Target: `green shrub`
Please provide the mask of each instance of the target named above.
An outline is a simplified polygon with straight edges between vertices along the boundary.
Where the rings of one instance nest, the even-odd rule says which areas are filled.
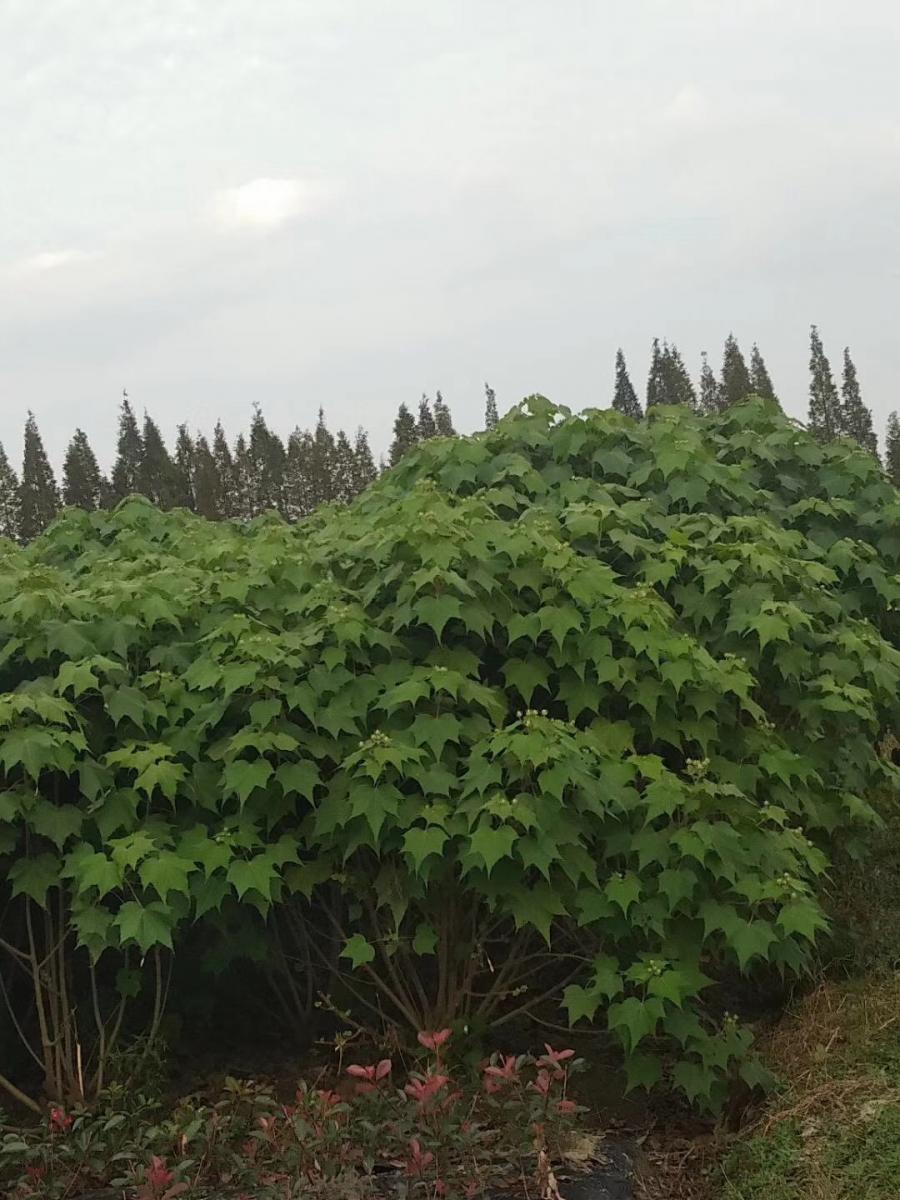
[[[772,406],[755,400],[711,419],[669,408],[638,424],[609,411],[574,416],[535,396],[485,436],[427,442],[347,509],[327,510],[296,528],[265,518],[244,529],[128,501],[113,514],[68,513],[26,551],[7,550],[0,586],[0,727],[2,876],[13,903],[3,937],[35,981],[38,1053],[51,1094],[80,1096],[98,1088],[126,999],[149,983],[144,1020],[158,1025],[174,941],[185,924],[240,906],[267,920],[287,989],[303,1013],[315,1002],[410,1029],[498,1025],[545,1003],[564,1004],[571,1020],[604,1021],[625,1050],[631,1084],[653,1085],[666,1070],[691,1099],[720,1097],[730,1074],[758,1077],[744,1057],[750,1034],[722,1010],[714,981],[764,962],[788,973],[801,969],[824,919],[817,896],[833,843],[872,823],[867,796],[892,784],[895,772],[873,749],[884,730],[897,728],[898,498],[871,457],[844,444],[821,447]]]

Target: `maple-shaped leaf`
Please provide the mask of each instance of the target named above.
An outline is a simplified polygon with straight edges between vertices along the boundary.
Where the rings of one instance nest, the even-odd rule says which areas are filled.
[[[267,853],[259,854],[248,860],[237,859],[232,862],[227,871],[227,880],[234,888],[240,900],[251,890],[257,893],[267,902],[270,898],[272,886],[278,877],[273,861]]]
[[[98,905],[86,905],[72,909],[71,917],[72,923],[77,935],[76,945],[86,949],[95,963],[105,950],[118,944],[118,933],[114,925],[114,916],[109,910]]]
[[[193,862],[182,858],[173,852],[161,851],[155,856],[145,858],[141,864],[138,872],[144,887],[153,887],[164,902],[172,891],[185,895],[189,894],[188,878],[190,873],[197,868]]]
[[[57,856],[46,853],[19,858],[8,870],[8,878],[12,884],[11,896],[26,895],[41,907],[46,907],[47,890],[59,886],[61,863]]]
[[[156,788],[170,801],[174,800],[177,793],[179,784],[185,779],[187,773],[185,768],[181,764],[164,759],[149,764],[135,777],[134,787],[144,792],[148,799]]]
[[[361,934],[357,933],[347,940],[341,953],[340,957],[349,959],[354,969],[373,962],[376,956],[375,947]]]
[[[623,873],[611,877],[607,882],[604,890],[608,899],[620,907],[624,915],[628,915],[629,907],[640,899],[642,890],[640,879],[632,873]]]
[[[452,619],[461,616],[463,607],[461,601],[452,595],[446,594],[438,596],[425,596],[417,599],[415,605],[415,618],[421,624],[429,626],[433,630],[437,640],[441,641],[442,635],[447,623]]]
[[[449,836],[445,830],[435,825],[425,827],[415,826],[405,832],[403,844],[404,849],[410,856],[413,863],[413,868],[417,875],[421,873],[423,863],[432,854],[441,854]]]
[[[459,742],[461,723],[451,712],[433,716],[422,713],[417,716],[409,730],[416,745],[426,745],[430,747],[435,759],[439,759],[447,742]]]
[[[309,801],[313,800],[316,786],[321,782],[319,770],[314,760],[309,760],[282,763],[275,771],[275,776],[286,795],[298,795]]]
[[[607,1012],[607,1023],[610,1028],[618,1031],[627,1052],[631,1053],[644,1037],[654,1034],[665,1010],[661,999],[653,997],[642,1000],[635,996],[631,996],[611,1004]]]
[[[526,703],[530,702],[537,687],[546,687],[549,675],[549,668],[545,661],[535,657],[531,657],[524,660],[514,659],[507,662],[503,668],[503,673],[508,685],[515,688]]]
[[[649,1091],[660,1082],[662,1075],[662,1062],[659,1056],[650,1054],[630,1054],[625,1057],[626,1083],[625,1094],[639,1087]]]
[[[206,877],[198,878],[198,882],[192,885],[192,894],[194,902],[194,913],[197,919],[211,911],[218,911],[224,899],[231,892],[231,886],[223,873],[219,873]]]
[[[563,990],[562,1005],[567,1011],[569,1024],[574,1026],[580,1018],[592,1021],[604,998],[598,991],[575,984],[570,984]]]
[[[56,681],[59,692],[63,694],[70,689],[76,698],[88,691],[99,689],[99,680],[94,673],[91,659],[78,662],[66,661],[59,668]]]
[[[140,729],[144,729],[147,712],[147,705],[145,696],[139,689],[126,685],[108,686],[102,688],[107,710],[117,725],[127,717]]]
[[[29,823],[37,833],[48,838],[61,850],[67,841],[79,833],[83,822],[82,813],[73,805],[56,805],[46,800],[40,799],[28,813]]]
[[[510,901],[510,908],[515,920],[517,929],[529,925],[536,929],[549,947],[551,943],[550,931],[555,918],[566,915],[568,909],[557,891],[546,882],[541,882],[535,885],[523,887]]]
[[[259,758],[254,760],[239,759],[228,763],[223,772],[222,781],[224,794],[237,796],[243,808],[255,788],[264,788],[275,770],[273,766],[267,759]]]
[[[158,945],[172,949],[172,933],[174,918],[173,911],[160,901],[154,901],[146,905],[134,900],[123,902],[114,919],[123,943],[134,940],[143,954]]]
[[[510,855],[513,846],[519,836],[519,831],[508,825],[502,825],[496,828],[483,821],[469,838],[469,852],[482,860],[489,876],[499,860]]]

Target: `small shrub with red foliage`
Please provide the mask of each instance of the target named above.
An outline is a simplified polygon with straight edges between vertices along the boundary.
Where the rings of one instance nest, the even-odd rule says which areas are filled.
[[[330,1200],[363,1200],[385,1195],[388,1183],[396,1194],[423,1200],[475,1200],[496,1187],[534,1177],[539,1161],[559,1160],[582,1109],[569,1094],[570,1077],[584,1065],[571,1050],[546,1047],[543,1055],[495,1055],[475,1073],[449,1066],[451,1032],[420,1032],[418,1040],[426,1053],[401,1074],[389,1058],[346,1065],[339,1080],[301,1083],[291,1103],[279,1102],[266,1084],[227,1079],[223,1095],[212,1104],[190,1097],[164,1117],[158,1101],[124,1111],[111,1102],[92,1111],[68,1112],[55,1107],[45,1125],[7,1135],[1,1147],[0,1181],[15,1200],[70,1200],[99,1187],[115,1187],[134,1200],[203,1200],[224,1196],[262,1200],[302,1200],[327,1194]]]

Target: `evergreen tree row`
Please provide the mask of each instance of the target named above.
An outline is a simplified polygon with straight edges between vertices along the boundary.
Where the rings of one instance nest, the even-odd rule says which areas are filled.
[[[661,404],[685,404],[707,413],[721,412],[752,394],[779,402],[770,375],[758,346],[753,345],[748,366],[734,334],[729,334],[724,346],[721,370],[717,377],[704,351],[697,390],[676,346],[654,339],[646,393],[646,408]],[[857,372],[847,347],[843,354],[843,369],[840,389],[836,384],[816,325],[810,330],[810,381],[808,429],[823,442],[846,435],[875,456],[879,453],[870,410],[863,401]],[[643,417],[643,409],[629,375],[622,349],[616,354],[613,407],[634,418]],[[885,462],[886,469],[892,480],[900,486],[900,419],[892,412],[888,422]]]
[[[241,433],[231,448],[221,424],[217,423],[210,442],[203,433],[193,438],[184,424],[179,427],[174,448],[170,453],[155,421],[146,413],[140,425],[125,393],[120,408],[116,459],[108,479],[101,471],[85,432],[77,428],[67,448],[59,487],[46,454],[34,415],[29,412],[25,428],[21,481],[0,444],[0,535],[26,543],[50,524],[62,505],[92,510],[111,507],[130,494],[141,493],[163,509],[186,507],[210,519],[250,519],[272,508],[291,521],[301,518],[326,501],[347,502],[372,482],[378,474],[365,431],[360,427],[352,442],[342,429],[334,436],[328,429],[321,409],[313,432],[296,428],[285,444],[267,425],[260,407],[255,408],[248,437]],[[441,422],[449,426],[449,413],[442,401]]]

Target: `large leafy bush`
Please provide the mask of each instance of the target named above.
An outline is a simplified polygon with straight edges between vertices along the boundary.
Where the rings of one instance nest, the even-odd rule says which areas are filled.
[[[678,1051],[673,1080],[691,1096],[713,1094],[745,1050],[748,1036],[720,1010],[713,981],[761,962],[796,971],[824,921],[815,894],[833,842],[872,820],[867,796],[894,776],[874,746],[896,722],[900,656],[895,648],[900,503],[872,458],[843,444],[821,447],[773,407],[754,401],[712,418],[665,408],[639,424],[610,411],[574,416],[535,396],[488,435],[427,443],[346,510],[328,510],[296,528],[264,519],[243,530],[129,501],[112,515],[70,512],[27,551],[8,549],[0,582],[3,876],[14,905],[3,933],[10,951],[33,969],[55,951],[59,977],[40,998],[49,1024],[60,987],[88,994],[101,1059],[118,997],[137,987],[137,966],[162,979],[161,957],[186,922],[251,910],[266,919],[292,995],[415,1027],[502,1022],[548,1000],[563,1001],[572,1020],[603,1020],[623,1044],[632,1083],[653,1084],[662,1073],[661,1037]],[[83,1091],[85,1067],[48,1034],[43,1049],[49,1087]]]

